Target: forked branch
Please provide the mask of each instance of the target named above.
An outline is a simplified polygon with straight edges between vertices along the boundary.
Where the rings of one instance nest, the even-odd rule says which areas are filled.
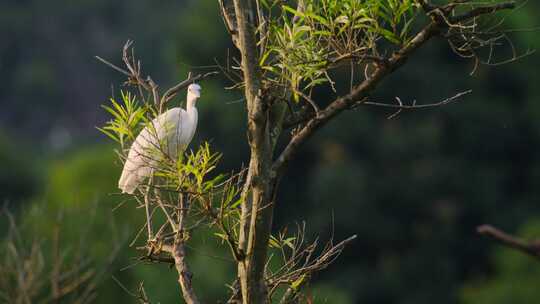
[[[122,58],[125,68],[122,68],[98,56],[94,56],[98,60],[117,71],[127,76],[126,84],[134,86],[138,88],[140,97],[146,101],[145,96],[151,96],[154,104],[159,107],[160,112],[162,111],[166,103],[175,97],[179,91],[186,88],[191,84],[217,75],[219,72],[215,71],[193,75],[189,73],[188,78],[180,82],[174,86],[166,90],[160,98],[159,86],[154,82],[150,76],[143,77],[142,72],[142,66],[141,61],[136,58],[134,49],[132,46],[134,41],[128,40],[123,47]]]
[[[320,128],[339,114],[344,111],[365,102],[372,90],[390,74],[401,67],[416,51],[434,37],[443,34],[445,30],[458,26],[453,23],[461,23],[469,21],[482,15],[491,14],[498,11],[506,9],[512,9],[516,6],[514,2],[509,2],[486,5],[472,9],[465,13],[456,17],[451,17],[452,9],[446,10],[439,7],[429,4],[425,0],[420,2],[424,4],[424,8],[430,10],[430,14],[435,11],[444,18],[432,18],[432,21],[420,31],[407,43],[394,53],[382,64],[377,65],[371,74],[367,74],[364,81],[352,88],[349,93],[337,98],[333,101],[324,109],[318,112],[318,115],[307,120],[304,126],[293,136],[288,144],[275,161],[272,168],[280,175],[288,163],[296,154],[301,146]],[[402,110],[408,106],[399,105]]]

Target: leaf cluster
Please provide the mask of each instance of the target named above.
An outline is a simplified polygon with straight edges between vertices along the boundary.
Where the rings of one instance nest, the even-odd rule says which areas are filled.
[[[263,1],[268,16],[268,24],[259,30],[267,29],[262,36],[261,43],[265,43],[265,49],[260,62],[268,80],[290,87],[295,95],[295,100],[299,101],[300,93],[319,85],[332,82],[328,72],[339,65],[342,61],[347,60],[357,63],[365,63],[380,55],[380,46],[389,47],[402,45],[410,39],[410,32],[418,7],[413,0],[369,0],[365,1],[351,0],[307,0],[295,8],[290,2],[277,1]]]
[[[110,98],[111,105],[102,105],[102,108],[112,115],[112,119],[105,124],[102,128],[97,129],[119,144],[124,147],[127,141],[133,141],[135,136],[142,127],[142,123],[149,121],[145,117],[149,109],[147,106],[139,104],[136,99],[136,96],[127,91],[128,92],[121,91],[121,102],[116,101],[114,97]]]

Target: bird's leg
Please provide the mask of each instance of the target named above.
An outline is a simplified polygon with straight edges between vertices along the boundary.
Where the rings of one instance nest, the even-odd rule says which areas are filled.
[[[147,225],[148,235],[148,239],[149,241],[153,239],[152,222],[152,216],[150,213],[150,191],[153,179],[153,175],[154,171],[152,168],[150,175],[150,178],[148,179],[148,183],[146,191],[144,195],[145,207]]]

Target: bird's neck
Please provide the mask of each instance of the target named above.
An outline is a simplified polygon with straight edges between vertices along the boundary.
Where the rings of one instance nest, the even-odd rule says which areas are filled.
[[[197,97],[193,96],[189,94],[187,97],[186,107],[186,111],[188,111],[188,112],[193,110],[197,108],[195,108],[195,102],[196,104]]]

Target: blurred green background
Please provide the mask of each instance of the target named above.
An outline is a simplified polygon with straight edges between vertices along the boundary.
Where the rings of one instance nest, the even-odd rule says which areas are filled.
[[[359,237],[330,268],[316,276],[310,292],[316,303],[397,303],[402,304],[443,303],[537,303],[540,299],[540,263],[492,244],[475,233],[475,226],[486,223],[529,237],[540,237],[540,72],[540,57],[536,54],[504,66],[482,67],[471,77],[473,63],[455,56],[444,41],[437,39],[415,56],[403,70],[394,75],[375,93],[378,100],[391,102],[396,95],[405,101],[435,102],[470,88],[474,92],[457,103],[440,108],[401,114],[397,119],[387,121],[388,111],[364,107],[347,113],[326,127],[306,145],[283,181],[275,218],[276,229],[304,219],[311,234],[328,238],[333,228],[337,239],[357,233]],[[137,55],[142,59],[144,71],[164,87],[186,77],[188,71],[202,72],[217,59],[223,63],[231,46],[214,1],[133,0],[129,1],[3,0],[0,5],[0,201],[8,204],[24,231],[24,239],[41,239],[46,249],[55,224],[62,225],[61,246],[69,247],[84,243],[86,255],[98,264],[107,260],[116,243],[122,246],[119,255],[101,278],[97,303],[136,302],[112,280],[112,275],[133,291],[142,280],[153,302],[170,303],[179,302],[175,271],[166,266],[132,265],[137,251],[127,246],[141,225],[140,212],[131,200],[114,209],[126,199],[115,189],[120,170],[111,141],[95,129],[109,119],[99,106],[121,90],[122,76],[94,59],[95,54],[119,64],[121,48],[127,39],[134,39]],[[248,161],[243,105],[237,93],[224,90],[225,78],[203,82],[203,96],[199,105],[200,121],[194,144],[209,140],[224,156],[221,170],[228,171]],[[234,277],[234,265],[216,238],[201,234],[190,249],[196,285],[205,304],[225,298],[227,290],[222,283]],[[531,28],[539,25],[540,3],[531,1],[524,7],[506,16],[508,28]],[[539,31],[521,31],[510,34],[518,51],[540,47]],[[0,226],[5,232],[6,218],[2,214]],[[504,47],[496,56],[509,57]]]

